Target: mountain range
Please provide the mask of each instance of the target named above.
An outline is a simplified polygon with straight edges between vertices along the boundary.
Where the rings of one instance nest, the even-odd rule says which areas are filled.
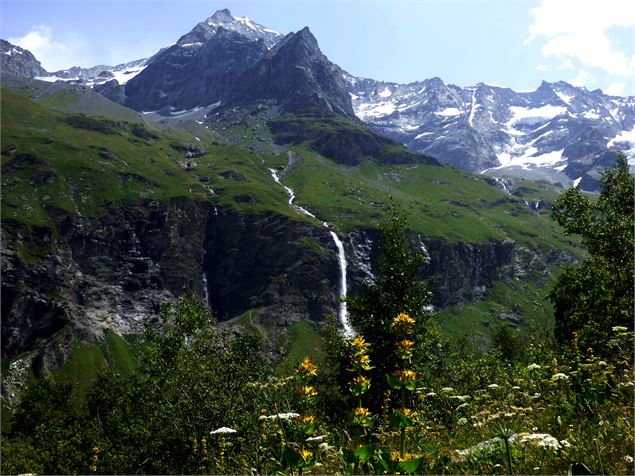
[[[210,106],[231,106],[265,97],[285,104],[286,109],[293,108],[294,100],[300,109],[310,106],[356,117],[381,134],[404,144],[412,151],[435,157],[442,162],[469,171],[498,177],[511,176],[545,181],[562,186],[579,185],[583,190],[596,191],[601,171],[612,164],[618,151],[635,158],[635,97],[606,96],[601,90],[589,91],[562,81],[555,83],[544,82],[535,91],[522,92],[483,83],[467,87],[446,84],[438,78],[403,84],[354,77],[325,58],[308,28],[286,36],[244,17],[235,17],[227,9],[218,11],[184,35],[174,44],[159,51],[152,57],[114,66],[76,67],[48,74],[29,53],[11,55],[11,51],[25,51],[3,40],[1,60],[4,71],[50,81],[62,80],[91,86],[108,98],[139,111],[179,111]],[[309,57],[314,69],[299,64],[281,76],[275,68]],[[320,70],[319,64],[330,71]]]

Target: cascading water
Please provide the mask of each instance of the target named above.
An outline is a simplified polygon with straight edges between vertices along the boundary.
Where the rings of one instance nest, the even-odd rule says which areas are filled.
[[[202,280],[204,291],[204,300],[205,304],[209,307],[210,306],[209,293],[207,277],[205,272],[203,272],[202,275]]]
[[[330,233],[338,251],[338,259],[340,267],[340,297],[341,301],[338,316],[340,322],[344,330],[345,337],[349,338],[354,336],[355,332],[348,319],[347,304],[345,300],[347,296],[347,278],[346,274],[347,268],[347,262],[343,245],[341,241],[335,232],[331,230]]]
[[[347,304],[345,300],[347,296],[347,278],[346,274],[347,266],[347,262],[343,244],[337,234],[333,231],[329,230],[331,236],[336,246],[338,262],[340,267],[340,289],[339,296],[341,300],[338,313],[338,318],[342,326],[346,338],[350,338],[354,336],[355,332],[348,319]],[[294,204],[295,194],[291,188],[282,184],[276,171],[270,168],[269,170],[275,182],[279,184],[285,190],[289,197],[288,204],[300,213],[313,218],[317,219],[316,216],[301,206]],[[330,224],[323,220],[323,224],[326,228],[330,228]]]

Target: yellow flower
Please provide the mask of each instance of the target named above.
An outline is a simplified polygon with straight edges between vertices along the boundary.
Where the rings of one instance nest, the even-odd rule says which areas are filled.
[[[409,408],[402,408],[398,410],[406,417],[411,419],[416,417],[417,415],[417,413],[413,410]]]
[[[296,421],[298,425],[302,425],[304,426],[312,424],[316,419],[316,417],[312,415],[303,415],[296,418]]]
[[[417,375],[415,371],[414,371],[406,369],[402,370],[398,370],[394,372],[393,371],[393,376],[402,382],[412,382],[416,380]]]
[[[300,386],[297,390],[298,395],[302,397],[311,398],[316,396],[317,394],[317,390],[312,386],[302,385],[304,386]]]
[[[402,312],[395,317],[392,322],[392,327],[399,331],[407,333],[412,333],[412,327],[415,323],[415,320],[406,313]]]
[[[395,343],[397,349],[397,353],[400,358],[406,360],[411,358],[413,354],[413,348],[415,343],[410,340],[405,339],[399,341]]]
[[[371,414],[368,409],[368,408],[361,407],[357,407],[353,409],[353,413],[354,417],[360,420],[364,420],[368,419],[371,415]]]
[[[97,446],[96,446],[92,448],[92,451],[95,453],[99,453],[101,451],[99,447]]]
[[[90,465],[89,468],[91,472],[96,472],[97,470],[97,466],[93,464],[94,465]]]
[[[351,360],[353,365],[352,371],[356,371],[361,369],[368,370],[372,369],[370,357],[366,354],[361,353],[355,354],[351,356]]]
[[[305,356],[302,362],[297,366],[297,372],[302,375],[309,376],[317,376],[317,366],[312,362],[308,356]]]
[[[357,396],[361,395],[367,391],[370,386],[370,378],[360,375],[352,379],[349,383],[350,389],[353,395]]]
[[[305,462],[306,462],[311,458],[313,457],[313,453],[309,450],[307,449],[303,449],[300,451],[300,455]]]
[[[350,343],[350,346],[354,349],[355,353],[359,354],[363,354],[367,352],[370,346],[370,344],[366,342],[363,336],[359,335]]]

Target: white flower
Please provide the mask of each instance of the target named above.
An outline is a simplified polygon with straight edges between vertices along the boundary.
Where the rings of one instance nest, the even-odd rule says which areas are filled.
[[[440,390],[444,393],[451,393],[455,390],[451,387],[444,387]]]
[[[295,418],[301,416],[297,413],[289,412],[285,413],[280,413],[272,415],[263,415],[259,417],[259,421],[265,420],[269,420],[280,419],[287,420]]]
[[[562,448],[570,448],[571,446],[571,444],[565,439],[561,440],[559,442]]]
[[[470,399],[470,396],[468,395],[458,395],[454,396],[451,396],[449,397],[450,399],[457,400],[461,402],[464,402]]]
[[[632,456],[628,455],[625,455],[623,459],[628,463],[632,464],[634,462],[634,458]]]
[[[217,429],[209,432],[211,435],[218,434],[229,434],[238,432],[234,429],[227,427],[221,427]]]
[[[551,449],[555,451],[561,449],[563,445],[554,437],[549,434],[535,433],[534,434],[526,435],[521,438],[520,443],[522,444],[527,443],[531,443],[544,448]],[[567,441],[565,447],[570,446]]]
[[[569,376],[563,373],[557,373],[553,375],[551,379],[552,381],[563,380],[569,380]]]
[[[495,384],[491,384],[487,386],[488,388],[493,389],[499,388],[499,385]]]
[[[527,366],[528,371],[529,370],[536,370],[541,368],[541,366],[535,363],[533,363]]]
[[[458,425],[462,426],[467,424],[468,422],[467,418],[462,417],[464,418],[460,418],[457,422]]]

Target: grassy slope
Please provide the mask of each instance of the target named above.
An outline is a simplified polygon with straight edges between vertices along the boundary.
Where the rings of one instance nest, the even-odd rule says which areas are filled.
[[[2,93],[2,158],[3,220],[15,220],[31,225],[53,227],[46,208],[57,208],[90,216],[96,214],[105,203],[138,203],[149,200],[164,200],[175,197],[188,197],[195,200],[205,200],[251,212],[271,211],[296,217],[286,205],[286,197],[282,189],[275,187],[259,156],[231,144],[208,145],[206,155],[194,159],[195,166],[187,171],[182,166],[186,160],[183,152],[173,149],[172,144],[183,144],[183,138],[152,132],[141,126],[119,121],[108,121],[59,113],[3,88]],[[133,132],[141,129],[151,135],[145,138]],[[237,201],[236,196],[250,196],[249,202]],[[232,178],[238,175],[242,180]]]

